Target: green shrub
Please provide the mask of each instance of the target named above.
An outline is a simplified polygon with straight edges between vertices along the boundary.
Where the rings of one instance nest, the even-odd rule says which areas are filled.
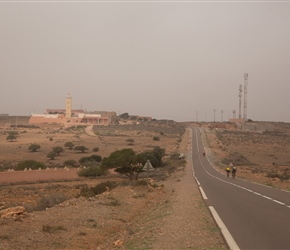
[[[157,136],[153,136],[153,140],[155,141],[159,141],[161,139]]]
[[[92,161],[101,162],[102,161],[102,157],[98,155],[92,155],[88,158],[91,159]]]
[[[75,145],[74,150],[81,151],[83,153],[89,149],[84,146],[76,146]]]
[[[99,150],[99,148],[98,147],[94,147],[93,150],[93,152],[98,152]]]
[[[41,148],[42,147],[38,144],[32,143],[34,144],[31,144],[28,148],[28,150],[32,152],[36,152],[37,150]]]
[[[89,167],[82,169],[79,171],[78,170],[78,175],[82,177],[95,177],[105,175],[107,172],[107,170],[99,166],[89,166]]]
[[[65,151],[64,150],[62,147],[58,146],[54,147],[53,148],[53,152],[57,154],[57,155],[61,155],[59,154]]]
[[[135,164],[136,157],[136,153],[131,149],[127,149],[129,148],[126,149],[118,150],[111,153],[109,157],[105,157],[102,162],[102,167],[109,168],[114,168],[118,166],[122,167],[123,166],[130,166],[131,164]]]
[[[97,162],[101,162],[102,161],[102,157],[98,155],[92,155],[88,157],[82,157],[79,161],[80,164],[88,164]]]
[[[67,160],[65,161],[64,161],[63,165],[65,166],[78,167],[79,165],[76,160]]]
[[[93,187],[87,188],[89,187],[85,187],[80,190],[80,196],[87,197],[91,197],[96,195],[101,194],[108,190],[111,190],[117,187],[117,183],[116,182],[108,181],[106,182],[104,182],[100,183]]]
[[[6,140],[10,140],[10,142],[11,142],[17,138],[18,137],[14,134],[9,134],[6,138]]]
[[[71,142],[66,142],[64,145],[64,147],[69,148],[67,149],[72,150],[74,148],[74,144]]]
[[[34,160],[27,160],[23,161],[17,164],[17,167],[16,165],[15,170],[20,170],[29,169],[31,168],[33,170],[40,169],[38,168],[44,169],[46,168],[45,164],[41,162],[38,162]]]
[[[47,155],[47,157],[51,159],[52,160],[54,160],[57,155],[55,152],[49,152]]]

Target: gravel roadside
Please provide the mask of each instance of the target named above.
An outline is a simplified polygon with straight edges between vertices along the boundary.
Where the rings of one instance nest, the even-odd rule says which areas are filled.
[[[181,147],[186,156],[187,164],[184,170],[179,172],[167,181],[167,188],[172,188],[173,195],[172,200],[172,205],[169,212],[169,215],[165,217],[161,227],[160,227],[157,239],[151,249],[226,249],[227,247],[219,229],[216,225],[211,216],[209,211],[201,197],[198,187],[192,175],[192,167],[190,159],[191,141],[191,131],[188,129],[185,133]]]
[[[123,186],[95,197],[89,198],[70,199],[59,205],[41,212],[34,212],[21,218],[0,219],[0,250],[21,249],[177,249],[223,249],[227,248],[219,229],[214,222],[207,207],[202,199],[197,185],[193,177],[190,158],[191,142],[191,130],[187,129],[178,148],[186,155],[186,166],[180,166],[177,172],[171,174],[161,182],[157,182],[155,188],[143,186],[139,187],[129,186]]]

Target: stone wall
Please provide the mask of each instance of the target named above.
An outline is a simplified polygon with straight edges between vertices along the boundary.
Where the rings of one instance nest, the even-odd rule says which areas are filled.
[[[6,124],[10,124],[10,126],[14,126],[25,125],[25,126],[29,125],[29,120],[30,116],[0,116],[0,126],[5,128]]]

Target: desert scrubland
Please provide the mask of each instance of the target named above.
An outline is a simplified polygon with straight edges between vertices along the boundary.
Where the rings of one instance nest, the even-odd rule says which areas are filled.
[[[1,154],[0,167],[0,192],[1,196],[0,205],[0,249],[146,249],[162,249],[170,247],[204,249],[208,248],[225,249],[226,245],[221,235],[201,197],[198,188],[192,178],[189,159],[191,144],[190,125],[200,126],[206,148],[206,153],[209,160],[213,162],[219,171],[224,172],[225,167],[233,160],[239,170],[236,176],[279,188],[289,189],[289,171],[290,160],[288,156],[290,136],[290,125],[282,123],[274,123],[275,130],[262,132],[238,131],[233,125],[230,129],[218,128],[213,124],[182,124],[152,123],[135,125],[117,125],[105,127],[94,127],[90,132],[81,126],[69,128],[63,128],[56,125],[31,128],[27,126],[9,127],[2,126],[0,130],[0,150]],[[78,177],[78,168],[67,167],[64,163],[70,159],[78,162],[80,158],[96,154],[106,158],[114,151],[129,147],[139,153],[156,147],[165,148],[164,165],[150,174],[148,183],[146,172],[140,175],[139,181],[131,181],[126,177],[111,170],[104,176],[93,178]],[[43,170],[11,171],[19,162],[31,159],[45,163]],[[106,190],[100,194],[87,197],[85,191],[102,183]],[[65,148],[63,152],[52,161],[46,155],[56,146]],[[76,145],[82,145],[89,149],[83,152],[68,149],[63,146],[69,141]],[[11,216],[4,216],[3,211],[17,207],[21,210]],[[5,139],[11,130],[18,130],[17,138],[11,141]],[[27,148],[33,143],[42,146],[34,153]],[[27,178],[14,180],[10,177],[20,173]],[[184,153],[186,159],[178,160],[178,153]]]

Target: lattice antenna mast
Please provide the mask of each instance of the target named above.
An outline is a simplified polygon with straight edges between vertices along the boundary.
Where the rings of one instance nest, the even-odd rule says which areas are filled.
[[[246,72],[244,75],[244,110],[243,119],[246,120],[247,120],[247,93],[248,79],[248,75]]]
[[[241,112],[242,106],[242,95],[243,89],[242,91],[242,86],[240,83],[239,88],[239,96],[238,94],[239,100],[239,109],[238,118],[241,119],[242,117],[242,113],[241,115],[242,110]]]

